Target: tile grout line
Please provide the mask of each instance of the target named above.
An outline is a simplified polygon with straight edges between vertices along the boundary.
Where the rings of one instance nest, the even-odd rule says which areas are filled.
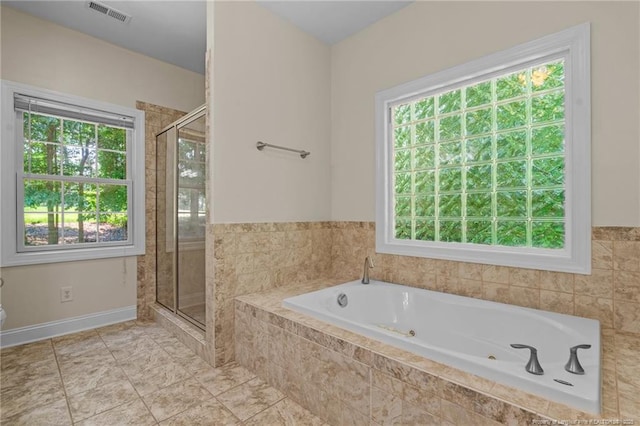
[[[73,418],[70,407],[70,403],[63,377],[57,351],[56,351],[53,339],[49,339],[51,343],[53,354],[54,352],[54,358],[58,369],[58,373],[60,377],[60,381],[62,385],[62,389],[64,394],[66,406],[67,406],[67,410],[72,426],[74,423]]]

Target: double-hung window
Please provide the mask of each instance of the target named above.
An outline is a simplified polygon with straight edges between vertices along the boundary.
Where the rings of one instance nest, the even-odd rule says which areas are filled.
[[[588,273],[590,269],[590,213],[589,26],[583,25],[378,93],[377,98],[377,249],[381,252],[533,268]]]
[[[10,122],[3,129],[2,221],[3,261],[4,265],[72,260],[140,254],[144,251],[143,208],[144,168],[140,166],[140,160],[144,161],[144,115],[139,111],[43,91],[3,81],[3,118]]]

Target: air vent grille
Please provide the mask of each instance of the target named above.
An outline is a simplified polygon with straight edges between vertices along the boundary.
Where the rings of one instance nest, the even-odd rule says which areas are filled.
[[[90,9],[119,21],[119,22],[126,23],[131,19],[131,16],[126,14],[111,7],[103,3],[95,1],[89,1],[86,6]]]

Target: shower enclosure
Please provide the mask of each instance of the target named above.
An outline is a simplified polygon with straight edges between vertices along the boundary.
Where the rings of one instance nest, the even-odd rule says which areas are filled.
[[[205,232],[207,203],[206,198],[206,154],[205,117],[206,107],[202,106],[167,127],[156,136],[156,299],[160,304],[204,330],[205,324]]]

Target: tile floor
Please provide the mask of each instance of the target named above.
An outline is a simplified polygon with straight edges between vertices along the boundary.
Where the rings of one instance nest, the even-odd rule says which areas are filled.
[[[323,425],[323,422],[242,367],[233,363],[217,368],[212,368],[168,332],[155,323],[129,322],[6,349],[0,352],[0,423],[10,425],[240,425]]]

